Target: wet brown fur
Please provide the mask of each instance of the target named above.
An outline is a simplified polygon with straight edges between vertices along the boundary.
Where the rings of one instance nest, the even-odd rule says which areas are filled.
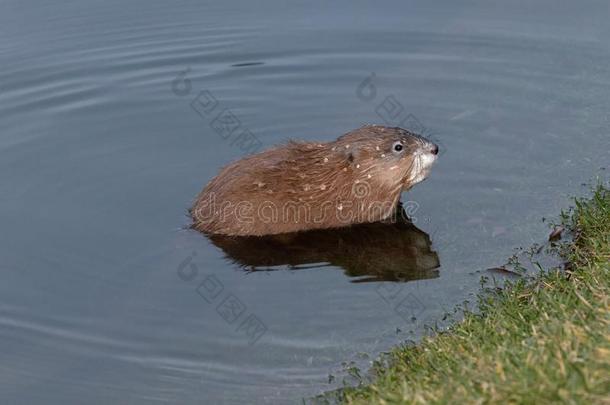
[[[300,142],[292,141],[234,162],[225,167],[200,193],[191,210],[194,228],[205,233],[232,235],[261,235],[340,227],[356,223],[381,221],[394,211],[402,190],[412,187],[411,181],[420,162],[415,157],[415,150],[432,145],[429,141],[404,129],[379,126],[364,126],[339,137],[336,141],[325,143]],[[405,149],[401,155],[392,151],[393,143],[401,141]]]

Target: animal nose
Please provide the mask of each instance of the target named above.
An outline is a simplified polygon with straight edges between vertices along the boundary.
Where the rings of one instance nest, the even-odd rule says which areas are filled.
[[[439,151],[439,149],[438,145],[434,144],[432,144],[431,153],[435,155],[437,155]]]

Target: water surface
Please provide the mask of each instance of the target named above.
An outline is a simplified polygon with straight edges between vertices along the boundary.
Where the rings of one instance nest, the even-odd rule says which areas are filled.
[[[179,2],[111,1],[20,2],[3,1],[0,16],[0,233],[2,283],[0,287],[0,400],[4,403],[294,403],[340,384],[344,361],[366,366],[371,358],[402,340],[419,338],[428,326],[479,290],[479,271],[503,263],[518,247],[544,241],[549,229],[543,218],[553,217],[570,204],[570,196],[586,192],[582,184],[604,174],[610,153],[610,38],[608,2],[496,2],[331,2]],[[427,235],[440,266],[427,273],[395,282],[383,277],[365,282],[353,282],[370,273],[322,253],[327,262],[304,269],[275,262],[272,271],[246,271],[210,240],[185,228],[189,222],[186,211],[195,195],[221,166],[245,154],[249,145],[214,129],[213,119],[227,109],[264,148],[289,138],[326,141],[365,123],[401,124],[435,138],[442,146],[442,154],[429,179],[402,197],[417,204],[411,213],[417,229]],[[190,104],[197,96],[218,102],[209,113],[196,112]],[[234,320],[223,302],[240,314]],[[177,77],[191,84],[173,85]],[[252,322],[263,328],[251,334]]]

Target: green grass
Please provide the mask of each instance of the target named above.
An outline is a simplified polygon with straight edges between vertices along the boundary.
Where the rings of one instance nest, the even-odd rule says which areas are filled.
[[[343,389],[339,394],[341,401],[348,404],[447,403],[610,403],[610,191],[599,186],[591,199],[577,200],[575,208],[563,216],[564,223],[575,239],[561,248],[561,253],[570,265],[567,271],[550,270],[528,280],[522,279],[505,287],[492,297],[481,298],[479,313],[467,313],[464,319],[445,332],[426,338],[419,345],[399,347],[390,354],[389,366],[378,368],[372,385]]]

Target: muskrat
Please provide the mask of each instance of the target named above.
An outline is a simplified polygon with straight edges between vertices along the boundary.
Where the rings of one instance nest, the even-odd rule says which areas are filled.
[[[375,125],[367,125],[347,133],[332,142],[324,143],[293,141],[244,158],[226,166],[199,194],[191,210],[194,228],[205,233],[246,236],[267,235],[339,227],[388,219],[396,209],[402,191],[409,189],[426,178],[438,155],[438,146],[421,136],[400,128]]]

